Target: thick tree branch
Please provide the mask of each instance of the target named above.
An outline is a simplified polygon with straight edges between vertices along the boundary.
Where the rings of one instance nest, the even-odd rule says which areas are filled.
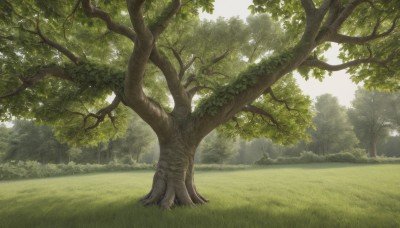
[[[352,13],[359,5],[363,3],[368,2],[367,0],[354,0],[350,2],[341,9],[341,11],[332,24],[331,24],[329,29],[332,31],[337,31],[349,17]]]
[[[36,24],[36,30],[30,30],[23,27],[20,27],[21,30],[28,33],[39,36],[39,37],[42,41],[44,43],[53,48],[57,50],[64,55],[74,63],[78,65],[81,61],[82,60],[71,51],[64,46],[50,39],[42,33],[42,32],[39,25],[39,21],[37,19]]]
[[[101,19],[102,20],[106,23],[108,29],[114,32],[125,36],[130,39],[130,40],[135,41],[136,36],[133,30],[127,26],[121,25],[113,21],[110,15],[104,11],[92,5],[91,0],[80,0],[82,1],[82,5],[84,12],[88,17]]]
[[[381,20],[378,20],[371,34],[367,36],[361,37],[354,37],[340,34],[336,33],[332,35],[331,36],[329,40],[329,41],[338,43],[342,43],[355,44],[361,45],[373,40],[388,36],[389,35],[394,31],[398,17],[397,17],[393,20],[392,25],[389,29],[384,32],[378,34],[378,30],[381,24]]]
[[[59,51],[67,57],[73,62],[78,65],[81,61],[79,57],[78,57],[73,53],[65,47],[60,44],[56,42],[51,40],[42,33],[39,26],[39,22],[37,20],[36,27],[36,31],[37,35],[41,38],[43,42]]]
[[[188,92],[190,99],[192,99],[196,93],[202,90],[207,89],[213,91],[214,91],[214,89],[210,87],[204,86],[196,86],[192,88],[188,91]]]
[[[25,77],[19,76],[19,78],[22,82],[22,84],[17,88],[13,90],[13,91],[3,95],[0,95],[0,99],[1,99],[18,95],[25,90],[33,85],[40,80],[41,80],[48,76],[52,76],[64,79],[71,80],[66,74],[63,68],[56,66],[47,66],[49,67],[44,67],[40,69],[35,73],[34,74],[27,77]]]
[[[155,38],[157,39],[161,33],[165,30],[173,17],[179,10],[181,6],[181,0],[172,0],[169,4],[163,11],[160,16],[159,15],[155,21],[155,23],[149,26],[152,33]]]
[[[190,104],[190,99],[184,88],[180,82],[180,78],[173,65],[166,56],[159,52],[157,46],[154,46],[151,54],[150,59],[163,73],[166,79],[168,87],[174,100],[175,104],[175,111],[182,115],[188,115],[191,109]]]
[[[314,14],[316,10],[315,4],[314,4],[313,0],[301,0],[301,3],[305,11],[307,16],[310,16]]]
[[[146,25],[143,15],[143,5],[146,0],[126,0],[131,22],[135,31],[136,31],[137,38],[143,43],[145,43],[149,44],[153,43],[153,35],[149,29]]]

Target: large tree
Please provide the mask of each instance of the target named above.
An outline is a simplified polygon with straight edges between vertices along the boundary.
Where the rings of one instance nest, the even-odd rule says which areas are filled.
[[[400,101],[397,94],[394,94],[376,91],[371,91],[360,88],[356,91],[355,98],[352,102],[353,107],[348,111],[350,120],[354,127],[357,136],[361,142],[362,146],[367,149],[370,157],[377,157],[377,144],[387,137],[388,137],[392,130],[396,130],[399,126],[398,119],[399,114],[398,110],[398,102]]]
[[[317,98],[315,105],[316,116],[314,117],[313,121],[315,129],[311,130],[312,141],[309,145],[310,150],[318,154],[325,155],[329,153],[337,153],[343,150],[353,148],[358,142],[358,141],[350,123],[345,108],[339,105],[337,98],[329,94],[323,94]]]
[[[211,132],[203,141],[198,148],[200,148],[201,162],[204,163],[209,164],[213,163],[222,164],[230,158],[237,152],[238,146],[238,139],[234,139],[223,137],[225,136],[216,132]]]
[[[160,147],[160,156],[151,191],[142,200],[144,205],[157,204],[164,208],[169,208],[175,203],[182,205],[201,204],[208,201],[197,192],[194,182],[194,153],[202,138],[219,126],[224,125],[219,129],[229,135],[239,134],[243,137],[263,136],[282,142],[293,142],[306,136],[306,129],[310,123],[309,100],[300,93],[290,75],[296,69],[307,78],[311,75],[322,78],[325,71],[348,69],[354,81],[364,81],[368,85],[399,89],[397,46],[399,30],[396,24],[399,14],[400,2],[396,0],[314,0],[284,1],[254,0],[253,12],[264,12],[280,23],[277,27],[267,15],[250,18],[246,24],[235,18],[228,21],[200,22],[196,16],[198,10],[212,11],[212,0],[106,0],[102,1],[80,0],[74,2],[58,0],[2,0],[1,5],[0,23],[1,79],[1,116],[4,121],[13,116],[31,118],[52,124],[56,129],[56,135],[67,141],[74,138],[81,144],[109,138],[114,126],[120,129],[126,126],[122,104],[136,112],[156,132]],[[331,65],[323,61],[323,54],[332,42],[341,44],[341,56],[343,64]],[[116,96],[110,104],[105,101],[112,91]],[[283,27],[284,34],[278,31]]]
[[[55,138],[50,128],[46,126],[36,126],[32,121],[20,120],[18,121],[14,121],[14,126],[7,131],[11,133],[8,139],[8,147],[5,155],[3,159],[6,160],[34,160],[43,163],[62,163],[66,161],[68,146],[64,144],[60,144]]]

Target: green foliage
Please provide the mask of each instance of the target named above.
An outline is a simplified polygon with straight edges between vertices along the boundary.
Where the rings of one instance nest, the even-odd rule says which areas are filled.
[[[264,153],[262,157],[254,163],[257,165],[268,165],[276,163],[274,162],[276,161],[270,158],[269,157],[267,153]]]
[[[325,94],[318,97],[315,106],[316,115],[313,119],[313,123],[316,129],[311,129],[312,141],[309,145],[311,150],[318,154],[337,153],[343,150],[350,149],[356,146],[358,142],[348,118],[345,108],[340,106],[336,97],[329,94]]]
[[[302,151],[300,155],[300,159],[298,159],[302,162],[309,163],[315,163],[324,162],[325,160],[326,159],[322,156],[316,154],[311,151]]]
[[[9,130],[10,134],[10,138],[8,140],[8,146],[5,154],[2,160],[35,160],[44,163],[51,162],[56,163],[61,161],[65,159],[66,153],[68,147],[60,143],[55,139],[53,134],[50,128],[46,126],[36,126],[33,122],[29,121],[20,120],[18,121],[14,121],[14,126]]]
[[[0,180],[18,179],[37,178],[52,177],[56,176],[75,175],[90,173],[101,172],[129,171],[136,170],[146,170],[155,168],[150,164],[133,164],[131,165],[118,163],[98,164],[77,164],[73,162],[69,162],[68,164],[42,164],[36,161],[11,161],[4,163],[0,164]]]
[[[212,132],[206,137],[200,146],[200,154],[202,163],[210,164],[211,163],[215,163],[220,164],[224,163],[228,159],[233,156],[233,154],[237,152],[237,142],[235,139],[231,139],[227,138],[220,134],[216,132]]]
[[[286,63],[290,60],[292,56],[292,52],[288,51],[284,51],[281,53],[267,58],[258,64],[251,65],[243,72],[239,74],[238,78],[231,83],[218,89],[209,97],[200,102],[196,109],[194,114],[199,116],[203,116],[206,114],[211,115],[215,115],[216,111],[225,104],[230,101],[237,95],[243,92],[247,89],[252,86],[257,82],[258,78],[262,76],[267,77],[278,67]]]
[[[275,159],[271,159],[265,154],[258,160],[253,164],[260,165],[270,165],[293,164],[316,163],[327,163],[331,162],[346,163],[358,163],[362,164],[379,163],[383,164],[400,163],[400,158],[381,157],[371,158],[366,157],[365,150],[359,149],[355,149],[351,150],[345,151],[338,153],[323,155],[318,155],[310,151],[302,151],[299,157],[279,157]]]
[[[256,100],[252,105],[262,109],[274,116],[275,122],[268,117],[247,112],[242,112],[236,115],[234,119],[226,123],[219,128],[220,131],[230,136],[239,135],[243,138],[246,139],[258,138],[263,137],[272,139],[275,142],[283,144],[292,144],[302,139],[307,139],[308,137],[307,128],[311,126],[312,113],[310,109],[311,101],[308,97],[303,95],[301,90],[298,87],[294,78],[288,76],[275,83],[272,89],[277,98],[285,101],[288,107],[283,103],[272,98],[270,94],[265,94]]]
[[[331,154],[327,155],[326,159],[330,162],[348,162],[353,163],[357,161],[356,157],[351,153],[347,152],[340,152],[342,153]]]
[[[115,140],[109,141],[108,146],[109,150],[112,150],[113,155],[115,159],[124,163],[130,163],[139,162],[140,156],[149,151],[154,144],[156,144],[157,137],[156,136],[149,126],[137,116],[135,114],[134,117],[130,120],[129,125],[124,136],[119,138]]]
[[[389,136],[386,141],[382,142],[378,145],[378,151],[380,151],[382,155],[390,157],[400,157],[400,136]]]
[[[369,89],[380,89],[388,91],[397,91],[400,89],[399,52],[398,44],[399,36],[399,26],[396,26],[392,35],[370,42],[366,45],[343,45],[339,57],[344,61],[355,59],[360,59],[361,56],[368,58],[372,53],[374,58],[384,61],[389,58],[392,61],[385,63],[383,68],[381,64],[367,64],[350,68],[346,72],[352,75],[352,80],[356,82],[363,81],[365,86]],[[350,18],[346,22],[342,30],[347,30],[347,35],[356,36],[367,36],[371,34],[372,28],[376,23],[378,18],[381,24],[376,32],[381,33],[386,31],[391,27],[394,20],[399,17],[398,10],[400,6],[399,1],[378,1],[374,3],[374,7],[370,7],[368,4],[364,4],[357,8]]]
[[[376,144],[386,138],[389,134],[390,130],[396,130],[398,125],[396,116],[398,115],[396,108],[398,102],[397,98],[398,94],[394,94],[376,91],[370,91],[360,88],[356,91],[355,98],[352,103],[353,107],[348,112],[350,120],[354,127],[355,132],[360,141],[363,148],[367,149],[369,154],[372,156],[376,155]]]
[[[351,154],[357,159],[365,158],[367,155],[366,150],[361,148],[354,148],[350,149],[344,150],[339,153],[342,153],[347,154],[347,153]]]

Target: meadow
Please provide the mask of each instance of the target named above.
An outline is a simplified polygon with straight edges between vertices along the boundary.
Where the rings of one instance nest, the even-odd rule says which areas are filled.
[[[193,208],[176,208],[171,211],[163,211],[155,207],[142,207],[137,200],[150,189],[153,171],[139,171],[89,174],[77,176],[0,182],[0,227],[155,227],[319,227],[400,227],[400,165],[392,164],[380,165],[326,164],[288,165],[281,165],[230,171],[198,171],[195,176],[198,190],[211,201],[208,204]]]

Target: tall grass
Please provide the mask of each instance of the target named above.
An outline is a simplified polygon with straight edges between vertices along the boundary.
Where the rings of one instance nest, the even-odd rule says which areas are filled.
[[[198,171],[196,177],[197,187],[201,193],[210,199],[210,203],[196,208],[177,208],[171,211],[162,211],[155,207],[143,207],[136,201],[150,189],[153,171],[138,171],[119,173],[95,174],[67,177],[0,182],[0,227],[207,227],[375,227],[400,227],[400,165],[357,165],[335,164],[315,164],[307,165],[275,166],[264,168],[235,171]]]

